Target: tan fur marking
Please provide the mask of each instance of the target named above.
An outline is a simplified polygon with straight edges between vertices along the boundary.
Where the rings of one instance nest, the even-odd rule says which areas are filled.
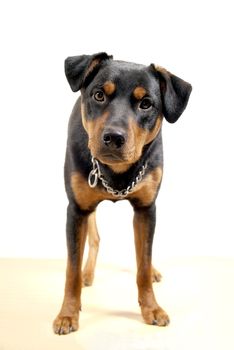
[[[76,201],[83,210],[87,210],[91,209],[101,201],[107,199],[113,199],[112,195],[107,193],[104,188],[101,190],[97,188],[90,188],[87,181],[79,172],[74,172],[76,173],[72,173],[71,180],[71,185],[75,198]]]
[[[145,144],[147,135],[147,131],[144,129],[139,127],[135,120],[132,118],[130,118],[129,122],[128,139],[130,144],[130,148],[134,148],[133,162],[137,161],[141,156],[143,147]]]
[[[152,279],[152,283],[156,282],[160,282],[162,278],[162,276],[160,272],[152,265],[151,273]]]
[[[161,183],[163,172],[162,168],[161,167],[157,167],[143,179],[143,180],[137,187],[135,191],[131,194],[130,193],[130,197],[138,199],[141,203],[141,205],[146,206],[150,205],[154,200],[157,195],[158,190]]]
[[[163,67],[158,65],[154,65],[156,71],[158,71],[162,73],[166,74],[170,73]]]
[[[170,79],[171,73],[169,72],[164,68],[160,66],[154,65],[156,71],[161,73],[162,77],[163,76],[166,81],[162,80],[161,78],[160,81],[160,85],[162,93],[165,93],[166,89],[166,82],[167,81]]]
[[[138,87],[136,87],[133,92],[134,97],[138,100],[141,100],[147,93],[146,89],[140,86]]]
[[[108,111],[104,113],[94,120],[88,120],[86,114],[85,110],[85,106],[82,100],[81,101],[81,110],[82,122],[85,129],[89,136],[89,139],[93,139],[94,138],[96,142],[97,140],[99,135],[102,131],[105,125],[107,119],[109,115]]]
[[[157,137],[158,133],[159,132],[162,125],[163,116],[162,118],[162,116],[158,116],[154,127],[152,131],[147,135],[146,144],[150,143],[154,139]]]
[[[87,261],[84,268],[83,273],[83,285],[88,286],[92,285],[92,281],[93,283],[95,269],[97,256],[99,247],[99,243],[100,239],[98,233],[96,223],[96,212],[94,211],[89,215],[88,220],[88,231],[89,251]]]
[[[154,127],[151,131],[147,131],[147,130],[142,128],[137,124],[133,118],[131,118],[129,122],[128,139],[129,147],[133,147],[133,145],[135,149],[133,162],[137,161],[141,156],[143,147],[154,139],[155,139],[159,132],[162,124],[162,120],[163,118],[162,116],[158,116]]]
[[[107,81],[103,86],[104,91],[107,96],[108,94],[108,96],[113,94],[114,93],[116,89],[116,85],[112,82],[111,81]]]
[[[89,210],[96,206],[100,202],[104,200],[110,200],[115,198],[110,194],[103,188],[90,188],[86,179],[78,172],[74,172],[71,176],[71,187],[76,201],[83,210]],[[161,182],[163,172],[161,167],[156,167],[153,171],[143,178],[143,181],[137,185],[132,193],[127,196],[127,198],[131,198],[138,199],[144,207],[145,206],[150,205],[156,197],[159,186]]]
[[[79,238],[77,244],[77,260],[75,263],[75,268],[70,256],[68,256],[67,263],[66,277],[65,292],[62,307],[60,312],[54,321],[53,326],[55,333],[59,333],[62,328],[62,334],[69,334],[71,326],[73,330],[78,330],[79,310],[81,306],[81,302],[80,295],[81,297],[82,278],[81,269],[84,249],[87,231],[87,221],[88,220],[84,219],[79,227]]]
[[[128,170],[132,164],[130,163],[126,164],[122,163],[117,163],[119,164],[109,164],[108,166],[116,173],[122,173]]]
[[[88,145],[89,149],[90,149],[93,156],[95,157],[100,146],[101,135],[106,123],[106,121],[109,115],[109,112],[105,112],[100,116],[94,120],[89,120],[86,118],[85,107],[83,102],[81,102],[81,108],[82,122],[85,129],[88,135],[89,140]]]
[[[138,269],[142,258],[143,251],[142,253],[143,246],[142,248],[142,238],[144,233],[145,235],[146,227],[146,223],[145,216],[140,214],[141,213],[135,213],[134,216],[133,224],[134,226],[135,242],[136,256],[137,263],[137,267]]]
[[[96,65],[97,66],[101,61],[101,59],[99,58],[97,58],[93,60],[89,66],[85,73],[84,79],[86,79],[87,76],[92,72]]]
[[[144,211],[140,210],[134,212],[134,231],[135,243],[137,266],[137,274],[138,296],[138,300],[141,307],[142,315],[146,323],[151,324],[151,325],[156,323],[159,326],[166,326],[169,322],[169,318],[165,311],[159,306],[155,298],[154,293],[152,286],[152,275],[151,252],[150,254],[151,249],[149,241],[150,219],[145,213]]]
[[[134,227],[134,233],[136,254],[137,268],[137,277],[138,293],[138,297],[139,303],[141,307],[143,317],[147,323],[152,323],[152,319],[151,310],[157,309],[158,305],[156,301],[152,287],[152,273],[151,256],[149,255],[148,236],[149,225],[150,223],[144,212],[139,211],[135,212],[133,221]],[[145,306],[149,307],[146,314],[145,310]]]
[[[81,98],[81,111],[82,123],[86,132],[88,132],[87,129],[87,124],[85,110],[85,106]]]

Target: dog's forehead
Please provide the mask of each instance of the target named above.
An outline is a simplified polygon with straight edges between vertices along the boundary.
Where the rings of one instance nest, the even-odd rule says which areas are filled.
[[[131,62],[116,60],[111,60],[107,62],[107,66],[111,67],[111,68],[117,72],[120,71],[126,71],[130,72],[131,71],[141,71],[146,70],[147,66],[144,66],[146,65]]]
[[[122,88],[124,87],[127,89],[132,89],[137,86],[142,86],[150,89],[151,88],[157,86],[157,81],[150,72],[147,66],[130,62],[120,61],[114,61],[110,60],[104,65],[95,78],[95,83],[99,84],[103,84],[107,81],[110,81],[114,83]]]

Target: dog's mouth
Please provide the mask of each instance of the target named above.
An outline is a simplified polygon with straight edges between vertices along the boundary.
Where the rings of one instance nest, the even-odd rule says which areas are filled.
[[[90,139],[89,140],[89,148],[93,157],[100,161],[102,163],[108,165],[119,165],[123,165],[123,166],[131,164],[135,162],[136,154],[137,156],[135,145],[131,146],[127,144],[123,147],[114,149],[111,147],[104,147],[102,144],[94,142],[94,138]]]
[[[108,153],[101,153],[103,154],[99,154],[97,157],[102,163],[106,164],[121,163],[126,162],[126,156],[125,158],[122,154]]]
[[[134,162],[134,155],[135,155],[134,151],[130,152],[124,152],[106,151],[102,151],[100,150],[99,152],[95,152],[97,153],[92,155],[101,162],[101,163],[109,165],[120,164],[130,164]]]
[[[125,155],[125,154],[105,153],[101,153],[97,155],[96,156],[95,158],[101,162],[101,163],[106,165],[112,169],[115,173],[122,173],[128,170],[129,168],[133,162],[132,157],[130,158]]]

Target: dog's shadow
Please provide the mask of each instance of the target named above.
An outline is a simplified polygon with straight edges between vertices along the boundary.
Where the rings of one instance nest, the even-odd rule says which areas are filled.
[[[115,318],[124,318],[132,320],[143,323],[141,313],[134,312],[130,311],[122,310],[116,311],[118,310],[109,310],[101,308],[91,307],[87,308],[87,310],[89,314],[86,318],[82,320],[82,327],[86,328],[86,326],[89,327],[90,325],[104,320],[104,319],[108,322],[108,317]]]
[[[108,315],[116,317],[117,315],[117,317],[121,317],[122,319],[122,317],[135,320],[140,321],[142,320],[142,318],[139,311],[139,313],[129,311],[125,311],[121,310],[122,311],[118,311],[114,310],[116,311],[106,311],[105,314]]]

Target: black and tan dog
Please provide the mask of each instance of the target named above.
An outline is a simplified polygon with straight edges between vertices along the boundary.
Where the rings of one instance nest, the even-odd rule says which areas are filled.
[[[157,304],[152,287],[153,280],[160,280],[160,275],[151,265],[152,246],[156,219],[155,210],[155,202],[161,183],[163,171],[163,158],[161,128],[163,117],[170,123],[175,123],[186,107],[192,89],[190,84],[165,70],[152,64],[148,66],[114,60],[104,52],[99,54],[70,57],[65,60],[65,73],[71,88],[75,92],[81,89],[81,95],[74,107],[69,124],[65,166],[65,183],[69,203],[67,211],[67,243],[68,253],[65,294],[61,310],[53,325],[55,333],[65,334],[78,329],[79,310],[81,309],[81,292],[82,284],[91,285],[93,280],[99,240],[95,219],[95,209],[102,200],[116,201],[126,199],[130,202],[134,210],[134,227],[137,269],[138,298],[143,318],[147,324],[163,326],[169,324],[169,318],[165,311]],[[89,256],[82,275],[82,259],[87,233],[89,240]]]

